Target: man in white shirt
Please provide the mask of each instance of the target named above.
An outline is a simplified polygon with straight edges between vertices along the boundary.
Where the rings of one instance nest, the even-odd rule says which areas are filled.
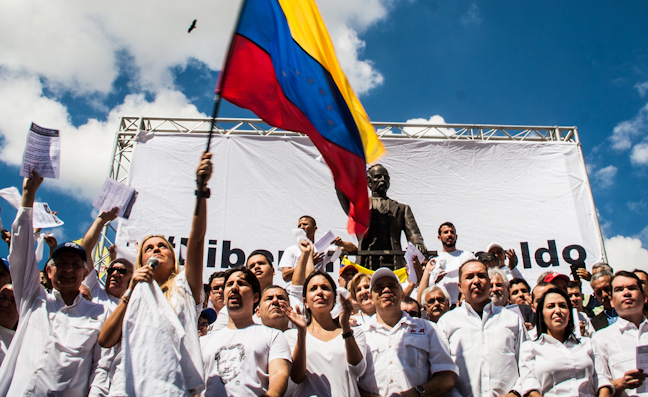
[[[254,274],[247,268],[229,269],[225,274],[225,297],[227,310],[229,314],[227,327],[201,338],[201,345],[206,381],[204,396],[282,396],[286,390],[292,360],[289,346],[282,332],[278,330],[254,323],[252,316],[260,298],[259,283]]]
[[[648,345],[648,320],[643,315],[642,311],[647,298],[642,291],[640,279],[634,274],[626,271],[619,271],[613,277],[611,282],[612,292],[612,305],[620,318],[614,323],[596,332],[591,340],[595,356],[596,370],[599,380],[599,385],[611,384],[614,388],[614,395],[609,388],[601,388],[599,396],[605,397],[612,396],[648,396],[648,388],[645,382],[647,374],[637,368],[636,357],[636,347]]]
[[[437,284],[447,290],[451,298],[451,303],[457,303],[458,299],[458,270],[460,265],[470,259],[475,259],[474,253],[468,251],[464,251],[456,249],[456,242],[458,237],[454,225],[450,222],[445,222],[439,226],[438,233],[438,238],[442,244],[442,250],[436,259],[438,265],[442,259],[445,261],[445,275]],[[430,280],[430,285],[434,284],[435,280]],[[425,289],[427,286],[423,286]]]
[[[359,388],[370,395],[387,396],[398,394],[404,397],[434,396],[443,394],[451,390],[458,375],[458,370],[450,355],[447,344],[432,322],[418,318],[413,318],[401,310],[401,302],[404,296],[403,290],[396,275],[389,268],[380,268],[373,275],[370,283],[372,297],[376,307],[376,315],[363,325],[367,346],[371,353],[367,355],[368,366],[365,374],[360,378]]]
[[[278,268],[282,273],[282,277],[286,282],[290,283],[294,269],[301,254],[301,251],[297,245],[294,245],[287,248],[284,252],[279,263]],[[315,233],[317,229],[316,222],[312,216],[306,215],[299,218],[297,228],[304,230],[308,239],[313,243],[315,243]],[[324,253],[320,253],[318,256],[320,262]],[[315,262],[318,263],[317,259]]]
[[[493,304],[489,299],[490,282],[486,265],[477,260],[470,260],[459,267],[460,290],[466,299],[461,306],[444,314],[437,324],[440,331],[448,342],[451,354],[459,369],[459,378],[454,387],[463,397],[487,397],[508,394],[514,396],[514,387],[519,375],[518,362],[521,344],[527,337],[523,321],[515,312]]]
[[[88,301],[81,296],[78,289],[87,273],[85,249],[74,243],[63,243],[54,250],[46,268],[54,288],[52,293],[47,293],[40,283],[40,276],[34,249],[32,210],[35,193],[42,181],[35,173],[33,178],[25,178],[20,208],[12,228],[12,242],[9,260],[11,267],[14,292],[20,320],[10,348],[0,370],[0,396],[46,395],[86,396],[91,383],[98,372],[107,370],[98,366],[103,351],[97,342],[100,329],[107,316],[107,311],[103,306]]]

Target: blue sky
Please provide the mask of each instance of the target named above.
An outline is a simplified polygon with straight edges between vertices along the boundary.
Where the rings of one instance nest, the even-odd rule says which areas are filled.
[[[607,2],[603,1],[542,2],[538,1],[327,0],[318,2],[346,73],[373,121],[403,122],[417,118],[451,123],[577,126],[609,255],[629,266],[648,265],[648,231],[648,4],[644,1]],[[32,1],[7,1],[0,5],[0,118],[0,187],[19,186],[18,167],[30,122],[61,130],[63,145],[62,178],[58,181],[46,181],[38,199],[49,202],[67,224],[55,232],[60,239],[79,238],[95,215],[90,205],[108,171],[112,145],[119,115],[194,117],[210,115],[214,87],[239,3],[231,0],[198,1],[181,5],[170,1],[143,0],[135,5],[127,1],[43,4]],[[252,117],[250,113],[226,103],[220,114],[225,117]],[[8,228],[16,211],[0,199],[4,227]],[[185,31],[196,17],[197,29],[190,34]],[[1,245],[0,256],[7,256],[6,246]]]

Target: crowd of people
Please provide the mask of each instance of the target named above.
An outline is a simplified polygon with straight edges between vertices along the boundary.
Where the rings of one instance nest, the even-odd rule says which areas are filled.
[[[590,271],[580,267],[576,281],[563,274],[548,271],[530,284],[518,270],[516,252],[493,242],[483,253],[457,250],[457,229],[447,221],[437,231],[443,249],[436,257],[414,262],[418,283],[403,282],[389,266],[371,272],[350,262],[334,277],[325,271],[322,254],[316,252],[313,243],[317,227],[314,217],[304,216],[297,221],[307,237],[288,249],[276,268],[267,250],[252,251],[244,265],[213,273],[204,284],[203,265],[208,190],[206,184],[212,174],[211,155],[205,152],[198,167],[197,212],[193,217],[184,266],[180,266],[171,243],[162,235],[146,236],[139,245],[136,262],[112,255],[102,284],[90,254],[106,224],[116,218],[117,209],[99,213],[80,243],[48,241],[52,249],[44,273],[40,274],[35,254],[32,206],[42,179],[35,174],[24,180],[21,205],[9,236],[10,256],[0,264],[0,396],[399,396],[648,396],[648,385],[637,357],[648,357],[648,274],[643,270],[613,272],[608,264],[598,263]],[[357,250],[354,244],[337,239],[334,243],[349,252]],[[594,294],[583,295],[582,282],[589,282]],[[275,271],[284,282],[274,284]]]

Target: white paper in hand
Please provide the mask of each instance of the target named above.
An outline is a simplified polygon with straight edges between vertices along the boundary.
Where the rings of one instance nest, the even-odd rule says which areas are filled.
[[[24,177],[32,177],[32,171],[36,171],[40,177],[55,178],[59,178],[60,162],[60,139],[58,130],[43,128],[33,123],[32,124],[28,133],[20,171],[20,175]]]
[[[20,193],[16,187],[8,187],[0,190],[0,197],[4,198],[7,202],[17,209],[20,207],[21,197]]]
[[[579,318],[578,313],[578,309],[573,307],[572,311],[572,315],[574,326],[574,334],[578,339],[582,338],[582,335],[581,331]]]
[[[134,188],[107,177],[100,192],[93,202],[92,206],[102,211],[109,212],[115,207],[119,208],[117,215],[122,218],[128,219],[133,205],[137,197],[137,192]]]
[[[648,345],[642,345],[636,347],[636,369],[641,369],[644,373],[648,373]],[[648,393],[648,384],[645,380],[641,387],[637,388],[636,391],[638,393]]]
[[[431,260],[435,262],[435,266],[430,275],[429,280],[429,284],[431,285],[435,285],[440,273],[446,269],[446,260],[444,259],[433,259]]]
[[[419,281],[415,270],[413,259],[415,255],[418,259],[419,263],[423,262],[425,258],[421,252],[419,251],[417,247],[410,242],[408,242],[408,246],[406,250],[404,255],[406,263],[407,270],[408,276],[409,281],[415,284]]]
[[[333,233],[333,232],[329,230],[329,231],[316,242],[314,247],[316,252],[318,253],[325,252],[331,244],[332,244],[336,237]]]
[[[310,241],[307,237],[305,230],[301,229],[302,228],[292,229],[293,234],[296,236],[297,240],[297,245],[299,245],[301,241],[301,240],[305,239]]]
[[[33,207],[33,229],[46,228],[50,228],[62,226],[64,222],[60,220],[57,216],[53,214],[50,208],[47,203],[38,202],[34,202]]]

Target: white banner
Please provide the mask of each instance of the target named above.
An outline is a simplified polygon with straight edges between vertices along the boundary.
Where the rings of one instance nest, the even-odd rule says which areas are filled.
[[[570,275],[569,263],[584,259],[588,267],[602,259],[601,239],[585,167],[576,144],[553,142],[526,142],[443,141],[400,139],[384,139],[388,154],[380,161],[391,174],[390,198],[411,206],[428,249],[441,251],[437,230],[441,223],[449,221],[456,225],[458,236],[457,249],[483,252],[491,241],[515,250],[519,259],[519,268],[532,285],[542,272],[551,270]],[[215,271],[243,262],[253,249],[266,249],[273,255],[275,268],[284,250],[295,242],[292,231],[301,215],[309,214],[317,220],[316,240],[329,229],[344,240],[358,242],[346,233],[347,218],[337,200],[330,171],[308,138],[272,136],[215,136],[212,141],[214,173],[210,182],[211,197],[208,201],[205,278]],[[128,182],[140,193],[129,220],[121,220],[117,241],[140,240],[147,234],[162,234],[172,239],[177,248],[188,236],[195,203],[195,170],[206,141],[205,134],[157,134],[152,139],[135,145]]]

